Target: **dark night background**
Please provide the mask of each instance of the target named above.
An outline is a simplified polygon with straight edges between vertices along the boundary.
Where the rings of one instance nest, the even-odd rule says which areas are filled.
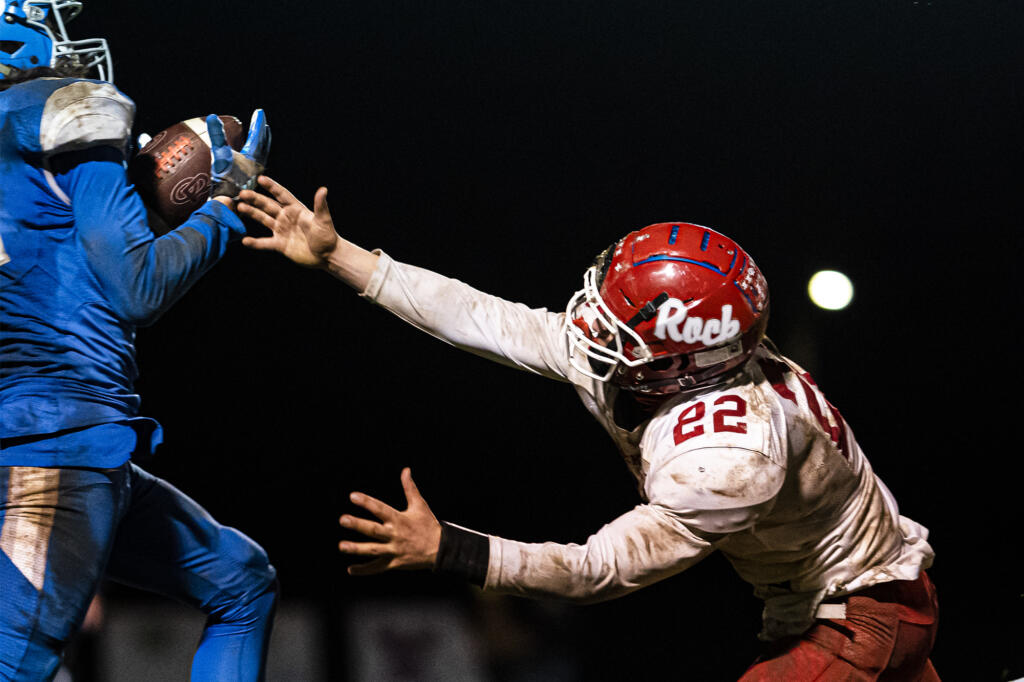
[[[270,173],[309,202],[320,183],[328,186],[337,227],[350,240],[533,306],[562,309],[593,255],[627,231],[655,222],[682,220],[708,225],[734,237],[753,254],[773,290],[770,337],[807,368],[847,420],[905,514],[929,527],[937,558],[931,574],[941,594],[942,623],[932,660],[946,680],[1001,680],[1024,676],[1021,649],[1019,370],[1018,308],[1024,108],[1024,3],[1007,1],[768,2],[452,1],[153,3],[91,2],[72,28],[73,37],[107,36],[116,61],[115,81],[138,105],[136,132],[155,132],[183,118],[215,112],[247,119],[255,106],[266,109],[274,134]],[[557,610],[518,600],[485,601],[465,586],[414,572],[352,579],[336,549],[348,492],[357,488],[400,504],[399,470],[408,464],[438,517],[519,540],[577,542],[638,502],[632,480],[611,444],[569,388],[485,362],[441,344],[373,307],[328,276],[238,246],[138,342],[144,412],[164,423],[167,441],[146,467],[185,489],[223,522],[239,527],[266,547],[283,580],[283,604],[312,604],[324,621],[323,658],[332,680],[352,677],[353,607],[371,600],[434,599],[464,607],[481,633],[487,608],[535,636],[523,657],[537,662],[545,649],[568,652],[578,679],[735,679],[755,655],[760,605],[721,557],[619,601]],[[822,267],[846,271],[857,289],[852,308],[834,314],[814,309],[804,291],[808,277]],[[111,587],[111,604],[143,597]]]

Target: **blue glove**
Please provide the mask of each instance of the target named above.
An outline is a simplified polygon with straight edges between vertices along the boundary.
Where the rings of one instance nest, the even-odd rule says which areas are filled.
[[[217,115],[210,114],[206,119],[208,132],[210,139],[212,156],[210,197],[225,196],[233,199],[237,197],[241,190],[255,188],[256,178],[265,170],[271,142],[271,132],[262,109],[256,109],[252,116],[246,142],[240,152],[233,150],[226,140],[222,123]]]

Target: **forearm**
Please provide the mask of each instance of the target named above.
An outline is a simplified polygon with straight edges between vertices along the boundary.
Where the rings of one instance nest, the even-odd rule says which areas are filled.
[[[187,221],[173,231],[154,240],[137,245],[126,252],[120,271],[109,277],[111,288],[118,289],[122,312],[126,318],[139,325],[151,324],[180,298],[223,257],[230,243],[237,240],[245,230],[233,212],[216,201],[211,201],[191,215]]]
[[[690,532],[665,513],[647,506],[640,506],[593,534],[585,544],[525,543],[480,534],[448,524],[444,526],[435,572],[459,576],[488,590],[534,598],[555,598],[580,603],[592,603],[616,598],[682,571],[696,563],[713,551],[713,545]]]
[[[329,254],[322,268],[334,277],[347,284],[360,293],[364,292],[378,263],[379,253],[369,251],[338,236],[334,249]]]
[[[567,341],[562,331],[562,316],[540,308],[535,309],[482,292],[462,282],[419,267],[396,262],[385,254],[378,252],[377,260],[362,295],[409,323],[435,337],[459,348],[491,360],[563,381],[568,371]]]
[[[223,255],[229,243],[244,233],[244,225],[230,209],[218,202],[209,202],[177,229],[156,239],[146,223],[146,213],[141,201],[126,180],[118,151],[108,148],[97,148],[55,157],[52,162],[57,182],[67,196],[74,221],[75,233],[87,261],[112,309],[123,320],[131,324],[142,325],[152,322],[176,300]]]
[[[91,268],[101,283],[109,303],[123,320],[141,326],[153,323],[223,256],[229,244],[237,234],[232,227],[233,213],[216,202],[209,202],[175,230],[155,239],[150,236],[140,240],[124,239],[124,232],[115,224],[102,224],[102,215],[85,215],[78,223],[85,233],[107,232],[101,240],[84,240],[84,246]]]

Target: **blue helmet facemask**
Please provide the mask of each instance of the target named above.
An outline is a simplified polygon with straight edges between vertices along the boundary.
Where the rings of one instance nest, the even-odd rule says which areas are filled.
[[[0,79],[5,79],[12,69],[25,70],[40,66],[54,67],[65,64],[92,70],[100,80],[113,82],[113,68],[108,46],[105,39],[70,40],[65,25],[78,15],[82,7],[82,2],[69,0],[1,0],[5,5],[0,21]]]

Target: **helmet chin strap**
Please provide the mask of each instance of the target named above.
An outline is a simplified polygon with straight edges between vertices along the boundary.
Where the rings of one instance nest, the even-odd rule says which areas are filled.
[[[694,372],[680,371],[677,376],[652,380],[646,383],[635,383],[625,380],[613,381],[619,388],[632,394],[636,397],[641,397],[651,400],[660,400],[691,389],[709,387],[728,382],[742,365],[730,370],[705,376],[706,372],[702,372],[698,369]],[[620,364],[615,371],[615,377],[624,377],[633,368],[625,367]]]
[[[682,389],[686,389],[694,386],[697,384],[696,379],[691,375],[687,374],[679,376],[676,380],[677,385]]]
[[[651,398],[658,397],[665,397],[696,386],[698,382],[693,375],[681,372],[673,377],[664,377],[644,383],[636,383],[627,379],[629,372],[638,369],[619,365],[614,375],[626,379],[614,382],[621,388],[637,396],[643,396]],[[640,374],[634,379],[640,379]]]
[[[625,389],[638,395],[651,396],[666,397],[687,389],[697,386],[697,381],[692,375],[686,374],[682,374],[674,378],[662,379],[657,387],[653,387],[647,384],[628,386],[621,386]],[[670,388],[673,390],[665,391],[666,388]]]

